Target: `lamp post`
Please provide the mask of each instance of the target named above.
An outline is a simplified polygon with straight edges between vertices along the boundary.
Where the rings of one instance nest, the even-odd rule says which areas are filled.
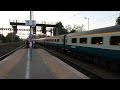
[[[88,31],[89,29],[89,18],[84,17],[86,18],[84,19],[88,19]]]

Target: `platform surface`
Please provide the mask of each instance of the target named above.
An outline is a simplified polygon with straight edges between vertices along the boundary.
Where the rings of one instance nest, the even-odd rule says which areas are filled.
[[[42,49],[32,49],[32,55],[31,60],[28,61],[28,49],[21,49],[17,51],[6,58],[4,60],[0,61],[0,78],[3,79],[90,79],[90,78],[81,73],[76,70],[59,59],[52,55],[46,51]],[[29,69],[28,67],[29,65]]]

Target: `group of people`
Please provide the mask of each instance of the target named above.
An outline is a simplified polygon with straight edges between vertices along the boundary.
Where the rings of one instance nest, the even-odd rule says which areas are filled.
[[[34,40],[30,42],[30,40],[28,38],[25,42],[27,48],[32,47],[33,49],[35,45],[35,41]]]

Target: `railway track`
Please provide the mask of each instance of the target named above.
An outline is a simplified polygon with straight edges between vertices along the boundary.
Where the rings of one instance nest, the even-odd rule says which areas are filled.
[[[22,42],[17,42],[15,43],[6,43],[0,44],[0,56],[2,56],[7,53],[22,45],[24,43]]]
[[[0,62],[2,60],[19,49],[25,46],[23,43],[21,46],[18,47],[14,47],[14,48],[13,47],[11,48],[9,47],[11,49],[7,50],[7,51],[5,50],[5,48],[8,49],[8,48],[5,47],[1,49],[1,53],[2,51],[5,50],[5,51],[0,55]],[[4,49],[2,50],[2,49]],[[5,51],[6,51],[6,52]]]
[[[36,45],[36,48],[43,48],[44,49],[53,55],[59,58],[63,61],[71,66],[77,70],[81,72],[92,79],[120,79],[120,73],[118,73],[111,71],[107,70],[104,68],[100,67],[96,65],[90,64],[92,63],[84,62],[82,59],[82,61],[69,56],[70,55],[66,55],[62,53],[55,51],[56,50],[46,48],[39,45]]]

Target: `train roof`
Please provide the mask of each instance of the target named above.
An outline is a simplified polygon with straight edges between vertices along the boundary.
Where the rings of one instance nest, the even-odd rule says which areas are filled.
[[[63,34],[61,35],[54,36],[48,37],[47,38],[47,39],[51,38],[55,38],[62,37],[67,34]]]
[[[72,33],[66,35],[69,36],[82,35],[92,34],[105,33],[112,32],[116,32],[120,31],[120,25],[118,25],[114,26],[108,27],[96,29],[88,31],[84,31],[76,33]]]
[[[39,38],[37,39],[32,39],[35,40],[44,40],[46,38]]]

